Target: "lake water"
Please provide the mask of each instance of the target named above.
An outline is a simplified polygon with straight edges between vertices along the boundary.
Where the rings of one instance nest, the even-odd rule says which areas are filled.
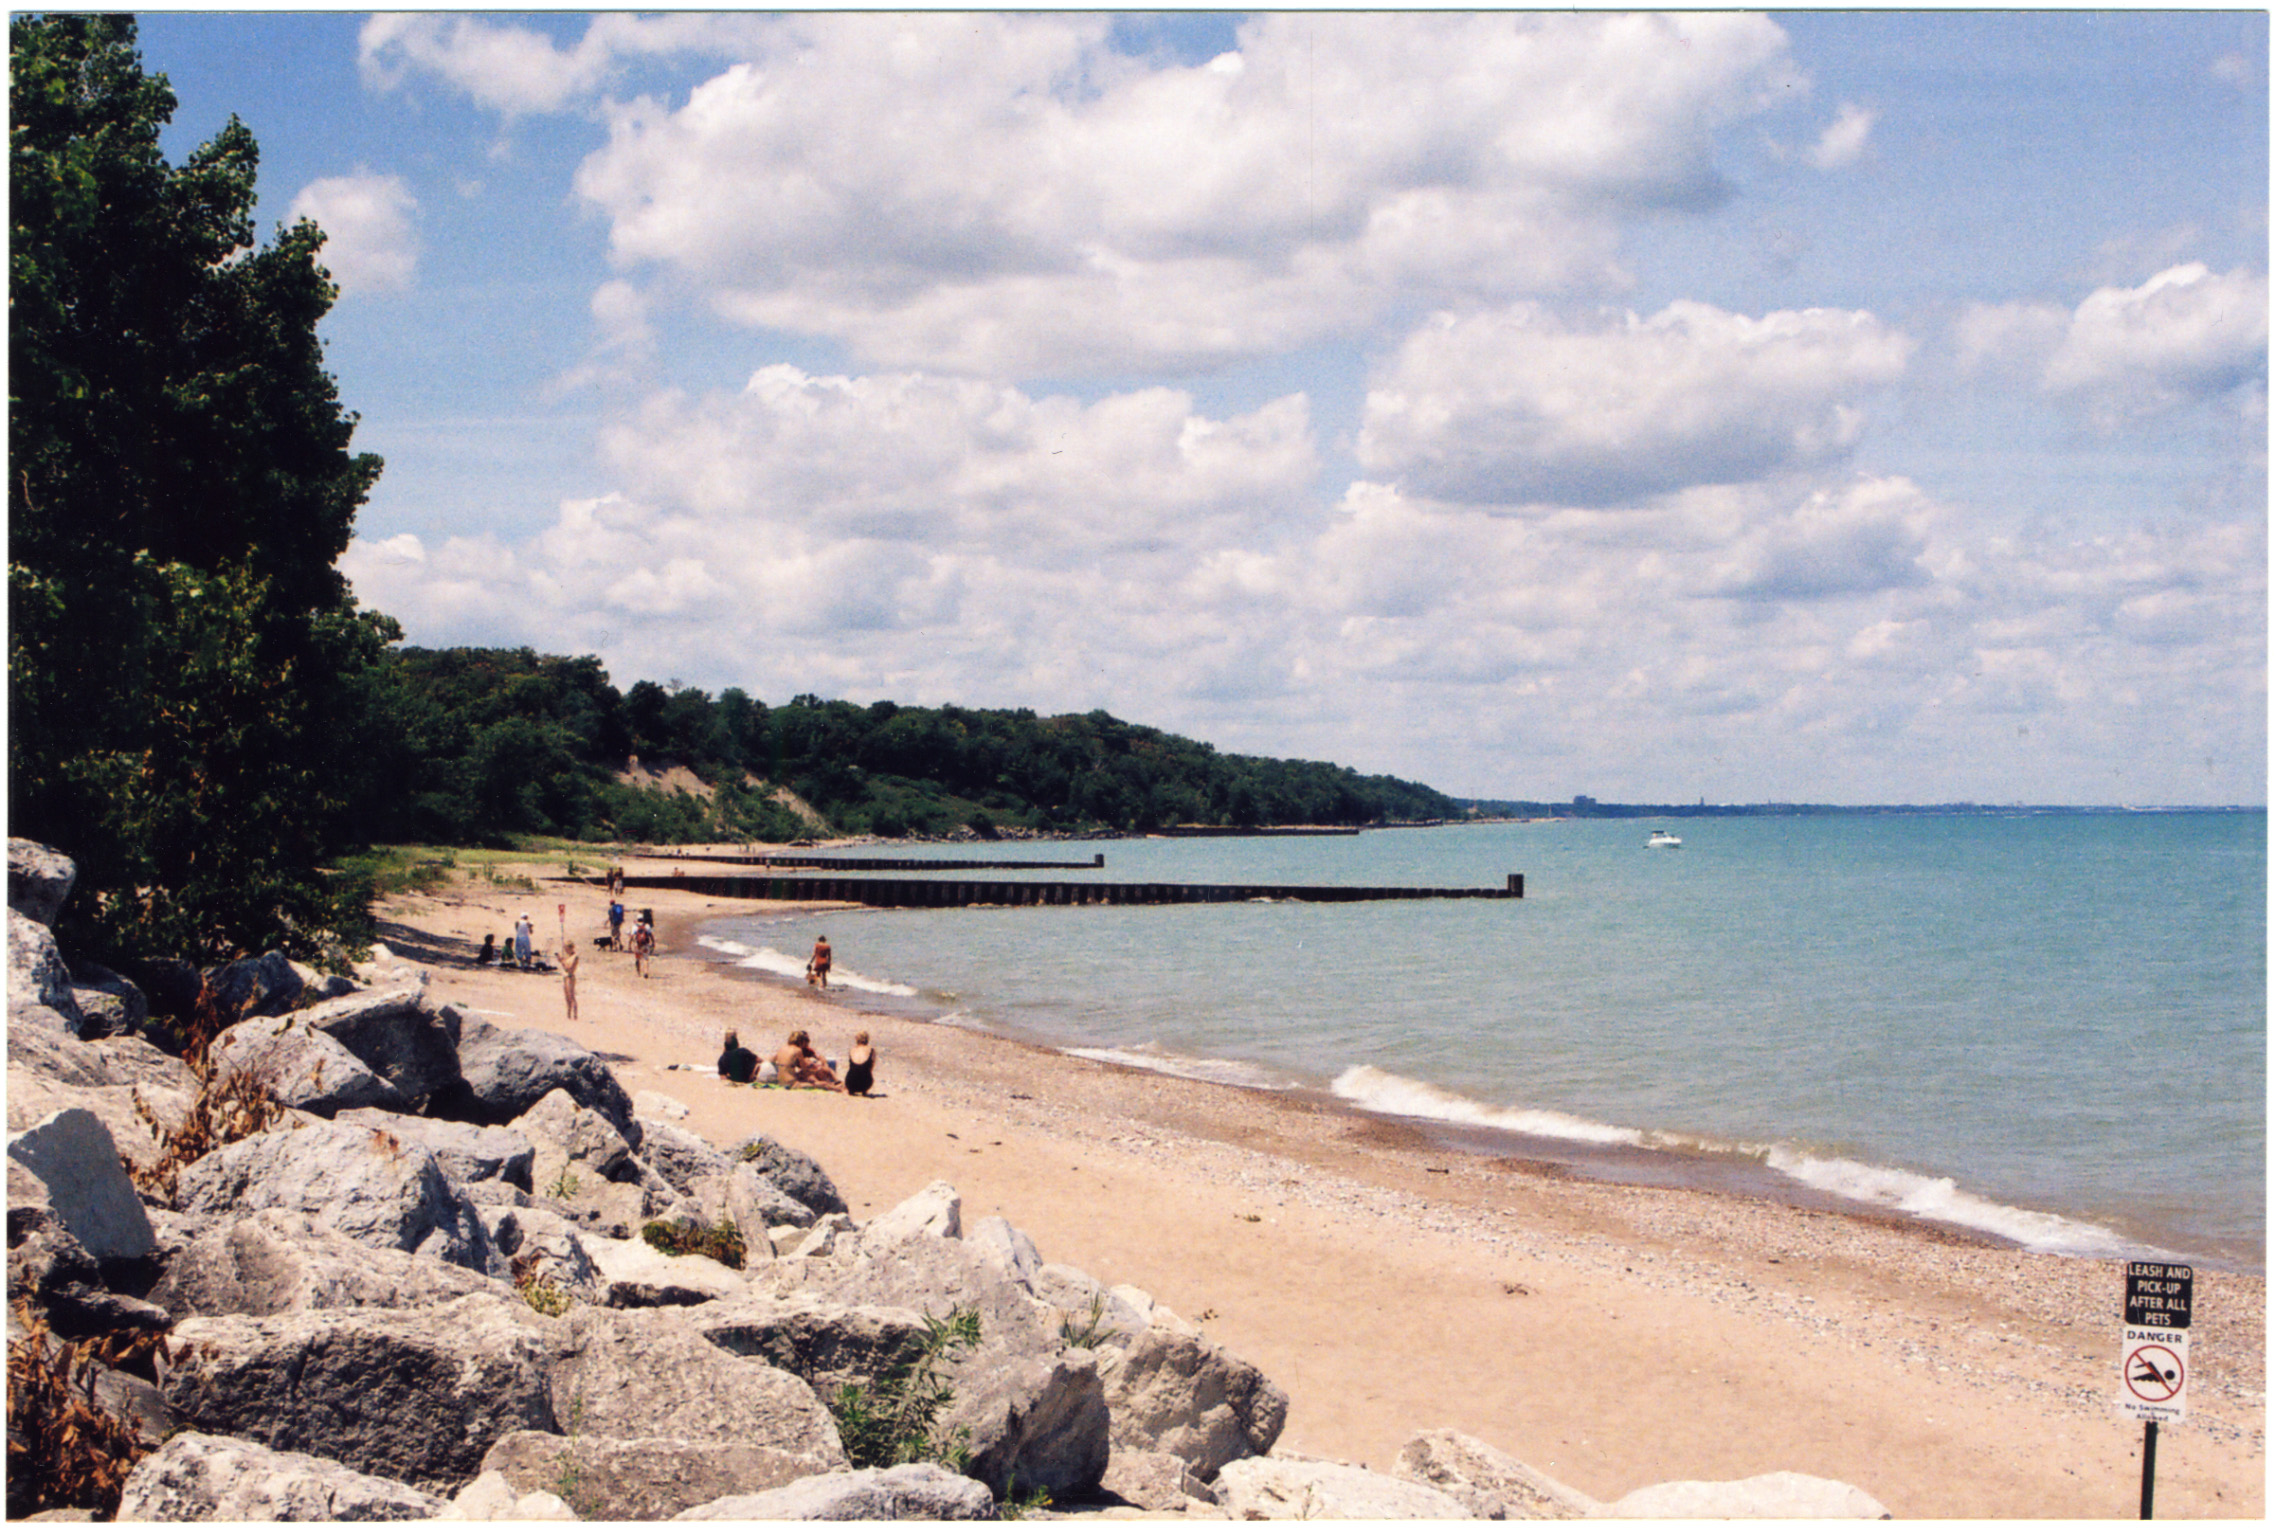
[[[1246,1086],[1327,1090],[1359,1109],[1427,1121],[1469,1147],[1561,1154],[1583,1172],[1841,1198],[1992,1232],[2042,1250],[2099,1256],[2151,1249],[2258,1273],[2265,1251],[2266,817],[2259,812],[1675,819],[1680,849],[1645,849],[1650,820],[1589,820],[1378,831],[1350,837],[1138,840],[1067,846],[929,847],[892,854],[1064,860],[1104,848],[1102,872],[1038,872],[1050,879],[1499,887],[1512,870],[1527,876],[1524,900],[860,911],[726,920],[706,928],[715,958],[794,982],[816,931],[830,934],[848,1001],[983,1028],[1079,1052]]]

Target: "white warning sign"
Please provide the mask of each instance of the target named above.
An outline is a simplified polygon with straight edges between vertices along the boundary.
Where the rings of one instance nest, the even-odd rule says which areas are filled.
[[[2126,1325],[2121,1344],[2120,1384],[2117,1399],[2119,1410],[2130,1417],[2152,1422],[2178,1422],[2184,1418],[2189,1365],[2189,1332],[2185,1329]]]

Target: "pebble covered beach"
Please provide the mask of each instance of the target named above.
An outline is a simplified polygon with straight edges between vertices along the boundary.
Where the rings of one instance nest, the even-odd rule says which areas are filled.
[[[1284,1386],[1292,1404],[1280,1449],[1384,1469],[1423,1428],[1459,1428],[1606,1502],[1649,1482],[1797,1471],[1863,1487],[1900,1517],[2124,1517],[2137,1511],[2142,1427],[2115,1410],[2123,1266],[2025,1251],[1914,1221],[1693,1189],[1585,1181],[1550,1163],[1457,1150],[1417,1129],[1310,1096],[1228,1087],[1099,1062],[967,1029],[862,1012],[857,999],[736,972],[695,943],[704,922],[752,906],[642,890],[662,933],[652,977],[637,978],[630,957],[589,950],[580,970],[580,1020],[565,1020],[558,977],[476,967],[476,950],[528,907],[551,938],[558,903],[577,939],[606,927],[600,888],[562,881],[560,862],[531,864],[534,891],[473,879],[383,905],[381,939],[430,970],[436,995],[507,1023],[555,1028],[609,1057],[628,1089],[665,1093],[690,1107],[689,1126],[717,1143],[762,1129],[823,1162],[862,1218],[939,1179],[956,1185],[971,1217],[1001,1214],[1032,1236],[1046,1257],[1149,1290]],[[2160,1516],[2261,1518],[2265,1510],[2265,1280],[2211,1269],[2198,1272],[2187,1421],[2160,1430],[2157,1495]],[[867,1028],[881,1056],[877,1099],[729,1086],[713,1070],[727,1028],[764,1056],[794,1027],[835,1056]]]

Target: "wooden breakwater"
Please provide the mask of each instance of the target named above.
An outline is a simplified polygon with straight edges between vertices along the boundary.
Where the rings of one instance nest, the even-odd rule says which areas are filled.
[[[779,853],[745,855],[702,853],[671,856],[682,860],[770,867],[788,867],[853,871],[1081,870],[1104,868],[1106,856],[1097,852],[1090,861],[998,860],[964,860],[807,855]]]
[[[1258,901],[1342,902],[1425,899],[1522,899],[1525,877],[1512,872],[1504,886],[1479,888],[1035,881],[993,881],[768,875],[682,875],[626,877],[624,888],[686,891],[709,897],[810,902],[840,902],[882,907],[1150,905]],[[600,884],[602,878],[576,878]]]

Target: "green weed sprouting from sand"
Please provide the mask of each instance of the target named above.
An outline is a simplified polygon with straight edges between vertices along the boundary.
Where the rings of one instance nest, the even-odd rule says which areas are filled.
[[[945,1318],[924,1317],[925,1333],[915,1353],[892,1366],[870,1383],[844,1383],[829,1404],[849,1459],[855,1469],[933,1461],[960,1472],[969,1461],[969,1429],[944,1437],[937,1430],[937,1420],[954,1402],[954,1390],[938,1370],[944,1362],[977,1346],[981,1334],[978,1307],[958,1306]]]

